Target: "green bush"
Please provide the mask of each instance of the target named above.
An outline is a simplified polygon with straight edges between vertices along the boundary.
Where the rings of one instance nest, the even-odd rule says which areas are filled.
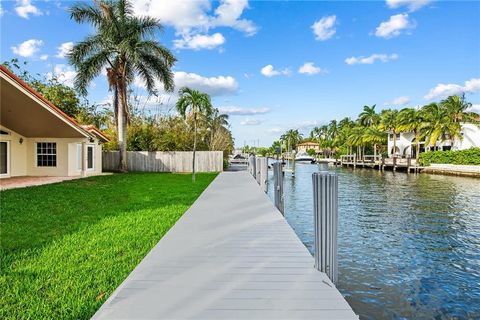
[[[432,163],[450,164],[467,165],[480,165],[480,148],[471,148],[466,150],[452,151],[430,151],[422,153],[419,156],[420,164],[424,166],[428,166]]]

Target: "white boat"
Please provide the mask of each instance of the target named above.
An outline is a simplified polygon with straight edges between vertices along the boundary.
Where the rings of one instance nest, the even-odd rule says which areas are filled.
[[[311,156],[306,153],[302,152],[301,152],[297,154],[295,158],[295,162],[312,163],[316,162],[315,161],[315,159]]]

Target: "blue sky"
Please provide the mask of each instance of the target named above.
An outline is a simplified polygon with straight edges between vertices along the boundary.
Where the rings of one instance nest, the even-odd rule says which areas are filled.
[[[470,1],[389,0],[385,1],[267,1],[226,0],[214,3],[207,0],[186,1],[182,0],[170,1],[137,0],[135,4],[135,12],[140,15],[147,13],[161,19],[166,29],[157,38],[179,58],[174,70],[177,87],[188,85],[212,94],[214,105],[229,114],[237,147],[259,140],[261,145],[268,145],[287,129],[298,128],[307,135],[312,126],[348,116],[355,118],[364,105],[377,104],[378,108],[416,106],[439,100],[449,94],[466,92],[468,99],[480,112],[480,2]],[[29,71],[45,75],[53,72],[68,85],[76,74],[62,55],[61,48],[68,49],[70,44],[80,40],[92,31],[88,25],[79,25],[70,20],[67,9],[73,2],[20,0],[22,1],[1,1],[1,61],[17,58],[27,61]],[[151,98],[142,105],[153,112],[168,112],[174,104],[175,96],[162,93],[159,98]],[[108,102],[109,94],[105,79],[101,76],[95,80],[89,91],[89,99],[93,102]],[[137,83],[135,89],[145,99],[141,83]]]

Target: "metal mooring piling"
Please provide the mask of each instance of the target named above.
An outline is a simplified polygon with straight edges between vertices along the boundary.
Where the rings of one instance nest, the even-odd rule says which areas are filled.
[[[282,214],[284,215],[284,208],[283,187],[283,180],[282,163],[280,162],[277,162],[273,163],[274,185],[274,201],[275,205]]]
[[[338,177],[336,173],[325,170],[312,174],[313,187],[314,217],[315,249],[314,254],[315,262],[315,266],[318,270],[327,274],[327,275],[334,284],[337,284],[338,276],[338,244],[337,240],[338,232]]]
[[[248,171],[254,178],[256,173],[256,167],[255,169],[256,162],[255,158],[256,158],[254,155],[250,155],[248,159]]]
[[[261,178],[260,179],[260,186],[262,190],[266,193],[268,190],[267,191],[268,172],[268,158],[264,157],[263,157],[261,158],[260,159],[260,174]]]

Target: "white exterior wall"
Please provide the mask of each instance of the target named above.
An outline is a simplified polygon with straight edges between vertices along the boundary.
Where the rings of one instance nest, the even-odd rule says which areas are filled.
[[[480,147],[480,127],[474,124],[462,124],[462,131],[463,138],[462,140],[456,139],[453,142],[453,146],[451,140],[442,141],[438,141],[436,145],[438,147],[451,146],[453,150],[463,150],[468,149],[472,147]],[[415,144],[414,140],[415,136],[412,132],[407,132],[405,133],[401,133],[396,136],[400,138],[396,142],[396,146],[399,150],[399,155],[403,156],[411,154],[411,146]],[[390,139],[390,135],[389,133],[388,146],[388,153],[389,157],[392,156],[393,144],[393,140]]]
[[[83,175],[77,164],[77,144],[84,142],[88,145],[94,145],[94,168],[85,171],[86,175],[94,175],[102,173],[102,146],[96,138],[92,143],[89,139],[73,138],[27,138],[3,126],[0,126],[1,130],[8,132],[8,135],[0,135],[0,141],[6,141],[9,143],[8,148],[8,158],[9,174],[1,178],[21,176],[76,176]],[[36,142],[52,142],[56,143],[57,157],[57,167],[37,167]],[[20,144],[20,139],[24,140]]]

